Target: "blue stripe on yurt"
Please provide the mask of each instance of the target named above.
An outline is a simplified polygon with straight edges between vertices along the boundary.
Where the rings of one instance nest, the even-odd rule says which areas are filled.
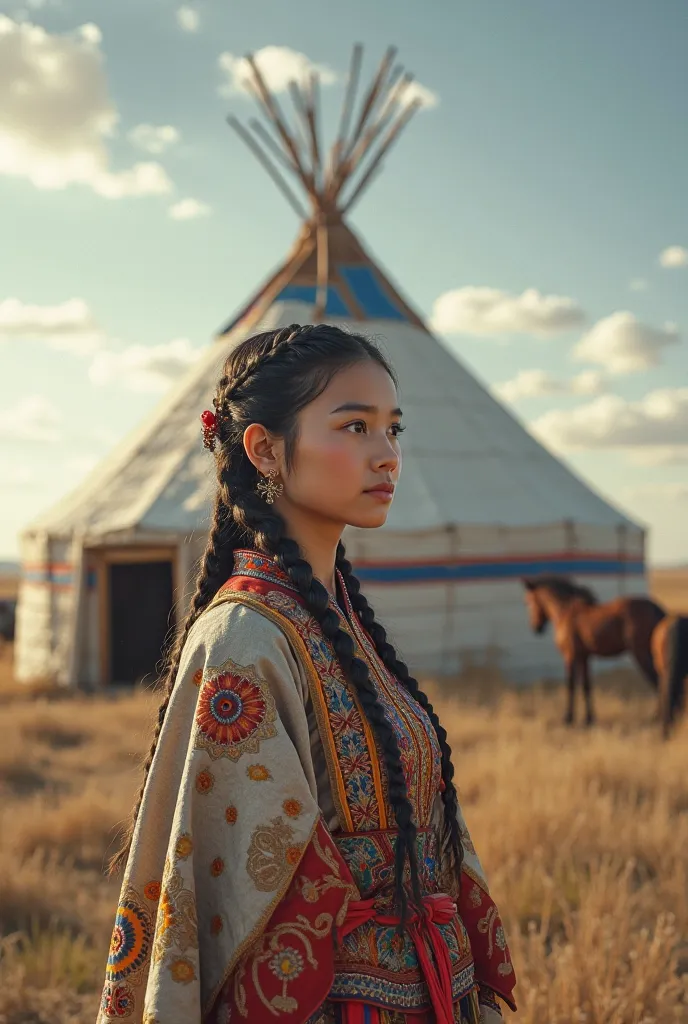
[[[316,286],[300,285],[291,283],[280,292],[275,301],[292,301],[312,304],[316,303]],[[352,314],[335,285],[329,285],[327,295],[326,314],[339,317],[350,318]]]
[[[409,320],[406,314],[394,304],[382,289],[371,267],[367,266],[343,266],[338,267],[339,272],[346,282],[364,313],[371,319],[387,319],[401,321]]]
[[[57,569],[49,567],[38,567],[36,568],[24,568],[22,571],[22,580],[29,583],[45,584],[59,586],[71,586],[73,582],[73,575],[70,569]]]
[[[603,576],[624,574],[641,575],[646,571],[643,561],[626,561],[592,557],[585,559],[568,558],[556,560],[493,561],[445,564],[379,565],[374,564],[355,566],[357,576],[362,582],[379,583],[428,583],[457,581],[506,580],[544,573],[557,574],[572,573]]]

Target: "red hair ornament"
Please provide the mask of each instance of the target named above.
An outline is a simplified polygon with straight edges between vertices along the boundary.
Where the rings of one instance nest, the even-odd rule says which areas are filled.
[[[205,410],[200,417],[202,423],[203,441],[204,447],[211,451],[215,451],[215,445],[217,437],[217,419],[216,414],[209,410]]]

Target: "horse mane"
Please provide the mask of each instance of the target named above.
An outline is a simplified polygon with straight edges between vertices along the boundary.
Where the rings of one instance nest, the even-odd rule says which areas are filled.
[[[565,577],[551,575],[553,576],[540,576],[527,581],[532,588],[548,587],[557,597],[565,600],[575,598],[582,599],[588,606],[594,606],[598,604],[598,599],[594,592],[589,588],[576,583]]]

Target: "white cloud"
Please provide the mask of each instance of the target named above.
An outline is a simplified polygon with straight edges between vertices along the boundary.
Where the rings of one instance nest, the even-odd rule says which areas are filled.
[[[133,128],[127,135],[132,144],[152,154],[159,155],[171,146],[180,141],[180,133],[173,125],[154,126],[146,123],[142,123]]]
[[[606,388],[606,378],[597,371],[585,371],[571,378],[558,378],[540,369],[520,370],[513,379],[492,385],[492,390],[498,397],[507,402],[513,402],[523,399],[557,394],[564,395],[592,395],[602,393]]]
[[[688,464],[688,444],[673,446],[660,446],[644,449],[645,448],[631,449],[629,453],[629,461],[635,465],[648,467],[653,466],[663,466]]]
[[[335,72],[327,66],[314,63],[305,55],[287,47],[269,45],[257,51],[254,55],[255,62],[269,89],[273,92],[278,93],[287,90],[291,81],[304,85],[312,72],[317,72],[322,85],[332,85],[337,79]],[[238,57],[228,52],[222,52],[217,63],[226,79],[219,90],[222,95],[251,92],[252,73],[248,61],[243,57]]]
[[[626,494],[630,499],[649,500],[676,503],[688,501],[688,483],[682,482],[667,482],[663,483],[647,483],[626,488]]]
[[[136,392],[160,392],[165,390],[197,360],[203,349],[194,348],[187,339],[177,339],[166,343],[152,346],[132,345],[119,351],[105,350],[96,353],[89,371],[91,382],[98,386],[109,386],[116,384]]]
[[[671,269],[684,267],[688,266],[688,249],[682,246],[677,245],[673,245],[666,248],[660,253],[659,260],[662,267]]]
[[[200,15],[198,10],[192,7],[184,5],[177,9],[176,15],[178,24],[183,31],[190,33],[195,33],[199,30],[200,24]]]
[[[88,354],[103,345],[104,337],[89,308],[83,299],[74,298],[53,306],[28,305],[15,298],[9,298],[0,302],[0,342],[16,338],[38,338],[43,340],[52,348],[80,355]]]
[[[0,439],[19,441],[27,440],[53,444],[60,439],[59,425],[62,420],[62,414],[52,402],[40,395],[31,395],[17,401],[13,406],[0,410]]]
[[[400,99],[400,105],[406,107],[417,101],[419,102],[421,109],[430,109],[436,107],[439,103],[439,96],[431,90],[417,81],[413,80],[404,90]]]
[[[630,281],[629,285],[629,289],[632,291],[638,292],[647,290],[648,286],[647,280],[642,278],[635,278]]]
[[[553,295],[544,296],[535,288],[526,289],[520,296],[489,287],[467,286],[441,294],[434,304],[431,322],[435,331],[444,334],[464,333],[487,336],[495,336],[512,333],[529,334],[544,338],[575,328],[584,321],[585,315],[577,303],[571,298]]]
[[[663,448],[685,446],[688,435],[688,387],[659,389],[649,393],[639,401],[629,401],[617,395],[602,395],[591,402],[571,410],[550,410],[531,424],[531,429],[549,445],[559,449],[574,450],[623,448],[630,449],[659,447]]]
[[[66,459],[63,467],[66,474],[70,479],[80,479],[86,476],[97,464],[100,460],[99,456],[93,455],[78,455]]]
[[[193,198],[185,198],[176,203],[169,208],[169,215],[172,219],[179,220],[189,220],[208,215],[212,209],[208,204]]]
[[[0,174],[27,179],[39,189],[62,189],[75,183],[87,186],[99,195],[109,198],[167,193],[173,188],[164,169],[157,163],[140,163],[121,171],[112,170],[106,143],[115,133],[120,115],[108,92],[100,46],[102,35],[97,25],[85,24],[69,34],[50,33],[40,26],[27,22],[19,23],[0,13]]]
[[[663,349],[679,342],[680,338],[676,326],[669,324],[662,328],[655,328],[643,323],[628,311],[618,311],[598,321],[583,337],[573,349],[573,357],[576,361],[593,363],[601,366],[610,373],[623,374],[647,370],[660,364]]]
[[[36,475],[34,471],[25,466],[21,465],[6,464],[0,463],[0,486],[11,488],[18,488],[32,485],[37,482]]]

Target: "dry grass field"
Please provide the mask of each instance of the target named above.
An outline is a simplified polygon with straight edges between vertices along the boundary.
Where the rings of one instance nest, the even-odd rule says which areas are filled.
[[[464,809],[507,926],[519,978],[519,1012],[513,1019],[526,1024],[662,1024],[688,1020],[688,723],[666,745],[659,742],[652,697],[629,671],[617,671],[599,680],[597,705],[600,724],[589,732],[561,727],[563,692],[538,688],[526,693],[502,692],[492,680],[466,679],[453,693],[445,686],[434,693],[451,736]],[[94,1022],[118,887],[102,874],[119,823],[126,817],[138,780],[138,762],[147,744],[153,708],[150,696],[140,693],[107,700],[31,693],[12,684],[9,646],[0,655],[0,1024],[90,1024]],[[688,607],[688,572],[671,581],[671,599],[656,585],[657,596],[673,607]]]

